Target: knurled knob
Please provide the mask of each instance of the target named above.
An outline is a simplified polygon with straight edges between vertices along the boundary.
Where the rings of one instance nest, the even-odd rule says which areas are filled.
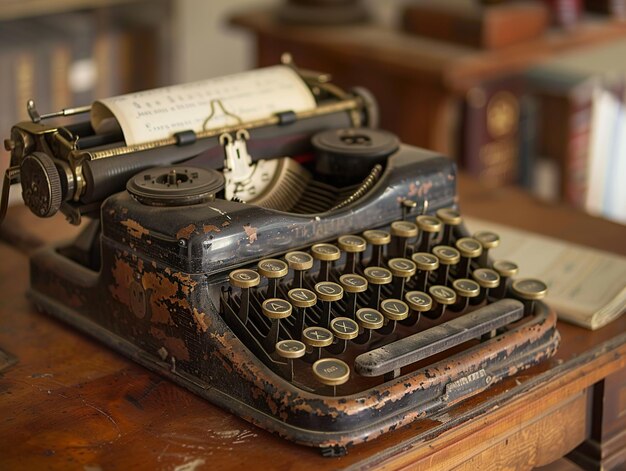
[[[51,217],[59,210],[63,199],[61,181],[59,173],[52,159],[47,155],[41,152],[35,152],[26,156],[22,161],[20,167],[20,171],[23,200],[30,210],[36,215],[40,217]]]

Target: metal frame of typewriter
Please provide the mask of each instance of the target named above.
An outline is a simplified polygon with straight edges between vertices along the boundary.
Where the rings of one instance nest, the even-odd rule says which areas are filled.
[[[290,384],[255,357],[219,315],[220,308],[216,303],[227,280],[221,266],[248,266],[261,257],[278,256],[286,251],[285,240],[291,242],[289,250],[367,227],[382,227],[403,216],[397,200],[408,197],[416,179],[429,188],[431,210],[450,205],[454,200],[454,167],[447,159],[413,148],[404,147],[390,159],[383,178],[359,204],[317,218],[285,214],[236,202],[219,201],[187,207],[183,216],[178,208],[160,208],[160,233],[154,227],[155,208],[145,208],[124,191],[109,198],[102,207],[102,267],[99,273],[92,272],[49,247],[33,256],[31,263],[32,288],[28,294],[38,306],[95,337],[138,362],[253,423],[296,442],[333,451],[371,439],[482,391],[502,379],[543,360],[554,354],[559,342],[555,313],[539,302],[529,321],[488,341],[365,392],[348,396],[332,397],[304,391]],[[208,240],[214,245],[219,238],[250,250],[204,258],[186,257],[195,251],[201,254]],[[256,228],[253,242],[247,227]],[[203,227],[214,228],[205,234]]]
[[[29,155],[47,155],[62,177],[63,202],[59,208],[72,223],[79,223],[82,214],[97,215],[72,244],[42,249],[31,257],[31,287],[28,294],[38,307],[95,337],[112,348],[245,419],[300,444],[319,447],[331,455],[339,454],[350,445],[361,443],[479,393],[501,379],[544,360],[555,352],[559,341],[555,313],[538,301],[534,312],[526,321],[485,342],[357,394],[334,397],[303,390],[288,382],[253,354],[220,315],[224,288],[228,283],[228,270],[252,266],[262,258],[278,257],[290,250],[299,250],[316,242],[331,241],[339,235],[388,226],[392,221],[447,207],[456,207],[456,171],[453,163],[437,154],[404,145],[387,159],[382,175],[339,207],[317,214],[294,214],[221,198],[184,207],[147,207],[124,190],[127,180],[139,171],[159,165],[201,165],[220,169],[224,158],[218,134],[239,129],[248,129],[250,150],[255,159],[297,154],[310,148],[310,135],[322,129],[367,125],[375,126],[375,103],[364,90],[349,94],[337,90],[321,75],[306,80],[319,93],[320,105],[315,111],[297,116],[289,113],[215,132],[176,135],[168,140],[134,148],[110,143],[103,147],[97,136],[81,135],[87,129],[81,124],[59,128],[43,124],[35,109],[30,110],[33,123],[18,123],[6,145],[12,152],[12,166],[6,173],[2,199],[6,202],[9,184],[19,182],[22,161]],[[418,203],[413,209],[401,204],[406,198]],[[51,184],[44,171],[40,181]],[[5,208],[0,206],[0,221]]]

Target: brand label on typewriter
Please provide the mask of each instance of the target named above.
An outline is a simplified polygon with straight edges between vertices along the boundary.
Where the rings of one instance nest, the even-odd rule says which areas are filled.
[[[491,383],[492,377],[488,375],[484,369],[482,369],[460,378],[447,384],[445,388],[445,392],[443,399],[447,402],[452,402],[464,397],[468,394],[473,393],[478,390],[485,388]]]

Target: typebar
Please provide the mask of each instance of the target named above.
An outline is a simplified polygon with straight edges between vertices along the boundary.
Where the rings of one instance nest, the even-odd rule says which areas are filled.
[[[404,338],[355,357],[355,368],[359,375],[373,377],[395,372],[394,377],[398,376],[400,368],[451,348],[464,342],[477,338],[492,331],[505,326],[522,318],[524,311],[523,304],[517,300],[509,299],[503,299],[485,306],[478,310],[429,329]]]

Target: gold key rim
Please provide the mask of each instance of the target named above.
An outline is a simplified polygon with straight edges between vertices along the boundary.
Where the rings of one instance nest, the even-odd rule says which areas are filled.
[[[479,241],[482,245],[484,249],[489,249],[498,247],[500,243],[500,239],[499,235],[493,232],[489,231],[478,231],[473,234],[473,238]]]
[[[387,298],[381,302],[380,307],[380,311],[387,319],[397,321],[402,320],[407,318],[410,313],[410,309],[408,304],[401,300],[391,298]],[[400,304],[403,308],[402,310],[394,309],[390,306],[398,305],[396,304]]]
[[[256,271],[249,269],[238,269],[229,273],[229,280],[230,284],[236,287],[244,289],[253,287],[257,286],[260,282],[260,275]]]
[[[314,306],[317,302],[317,295],[313,291],[303,288],[292,288],[288,293],[289,302],[294,306],[300,308],[305,308]],[[297,292],[303,292],[307,295],[305,300],[303,297],[296,297]]]
[[[532,278],[526,278],[522,279],[516,280],[512,283],[512,290],[521,298],[527,300],[540,300],[546,297],[548,289],[547,285],[543,281]]]
[[[303,329],[302,335],[302,342],[312,347],[325,347],[331,345],[333,341],[333,335],[331,331],[322,327],[314,326]],[[316,332],[323,334],[322,338],[319,338],[313,335]]]
[[[358,293],[363,292],[367,290],[368,284],[367,279],[362,276],[354,274],[345,274],[340,276],[339,281],[345,292],[352,293]],[[360,284],[352,284],[346,281],[351,278],[359,279]]]
[[[320,243],[312,246],[310,250],[311,250],[311,255],[316,259],[322,261],[334,261],[338,260],[341,256],[341,252],[338,247],[332,244],[324,243]]]
[[[506,260],[498,260],[493,263],[493,269],[502,277],[510,277],[515,276],[519,272],[519,268],[517,264]]]
[[[386,268],[380,267],[366,267],[364,273],[365,277],[370,284],[381,285],[387,284],[391,282],[393,278],[392,272]]]
[[[420,291],[410,291],[405,294],[405,299],[410,308],[414,311],[419,312],[426,312],[432,309],[433,301],[431,296],[424,292]],[[423,303],[414,301],[415,296],[424,301]]]
[[[442,227],[442,223],[440,219],[436,217],[427,215],[421,215],[416,217],[416,222],[420,231],[431,233],[436,233],[440,232]]]
[[[411,259],[416,265],[419,270],[431,271],[436,270],[439,266],[439,259],[434,255],[428,252],[417,252],[412,255]],[[426,258],[428,260],[423,260]]]
[[[461,224],[462,218],[460,214],[456,209],[452,208],[443,208],[436,211],[436,216],[445,224],[451,226],[456,226]]]
[[[440,304],[445,305],[450,305],[455,303],[457,296],[455,291],[450,288],[446,286],[440,285],[434,285],[429,288],[429,293],[434,300]]]
[[[342,235],[337,240],[337,244],[342,251],[349,253],[359,253],[365,251],[367,246],[367,242],[363,237],[355,235]]]
[[[391,241],[391,236],[388,232],[380,230],[367,230],[363,232],[363,236],[369,244],[374,245],[388,245]]]
[[[376,330],[382,327],[384,323],[384,317],[378,310],[371,308],[362,308],[357,311],[355,316],[358,324],[365,329]],[[368,318],[368,314],[370,315]]]
[[[482,244],[477,240],[473,238],[468,237],[464,237],[457,240],[455,244],[457,249],[463,257],[470,258],[474,258],[478,257],[482,254],[483,248]]]
[[[404,238],[412,238],[418,236],[418,226],[412,222],[406,221],[393,221],[390,227],[391,235]]]
[[[316,361],[312,366],[312,371],[319,382],[329,386],[338,386],[347,382],[350,376],[350,368],[344,361],[334,358],[324,358]],[[337,374],[331,377],[327,372],[330,368],[335,368],[332,372]]]
[[[289,268],[286,262],[278,259],[264,259],[259,262],[257,266],[259,274],[267,278],[274,279],[283,277],[287,275]]]
[[[294,270],[301,271],[309,270],[313,267],[314,261],[313,257],[309,254],[305,252],[299,251],[292,251],[285,254],[285,259],[290,268]]]
[[[461,255],[459,251],[451,246],[440,245],[433,248],[432,252],[439,260],[440,264],[447,265],[452,265],[457,264],[460,260]]]
[[[407,278],[412,277],[416,273],[417,269],[417,265],[411,260],[404,258],[393,258],[388,261],[387,265],[393,276]]]
[[[333,319],[330,323],[330,329],[334,336],[340,339],[347,340],[353,339],[357,337],[359,332],[359,325],[353,320],[349,318],[345,317],[338,317]],[[339,330],[341,329],[339,325],[342,321],[344,324],[349,324],[352,328],[348,333],[344,330]]]
[[[343,296],[343,290],[342,286],[336,283],[327,281],[323,281],[315,284],[314,289],[317,295],[318,299],[328,302],[334,302],[340,300]]]
[[[487,268],[478,268],[472,272],[472,277],[481,287],[486,288],[494,288],[500,285],[500,275],[495,271],[491,269]]]
[[[452,284],[454,289],[460,297],[472,298],[478,296],[480,293],[480,285],[473,280],[464,278],[454,280]]]
[[[283,299],[277,298],[270,298],[263,301],[262,306],[262,311],[265,316],[271,319],[282,319],[286,318],[290,316],[292,312],[292,305],[287,301]],[[282,310],[276,309],[275,304],[286,308]]]
[[[306,350],[306,346],[303,342],[296,340],[289,339],[287,340],[282,340],[276,343],[275,349],[277,353],[280,357],[290,359],[300,358],[305,355]],[[285,348],[290,345],[298,348],[286,349]]]

